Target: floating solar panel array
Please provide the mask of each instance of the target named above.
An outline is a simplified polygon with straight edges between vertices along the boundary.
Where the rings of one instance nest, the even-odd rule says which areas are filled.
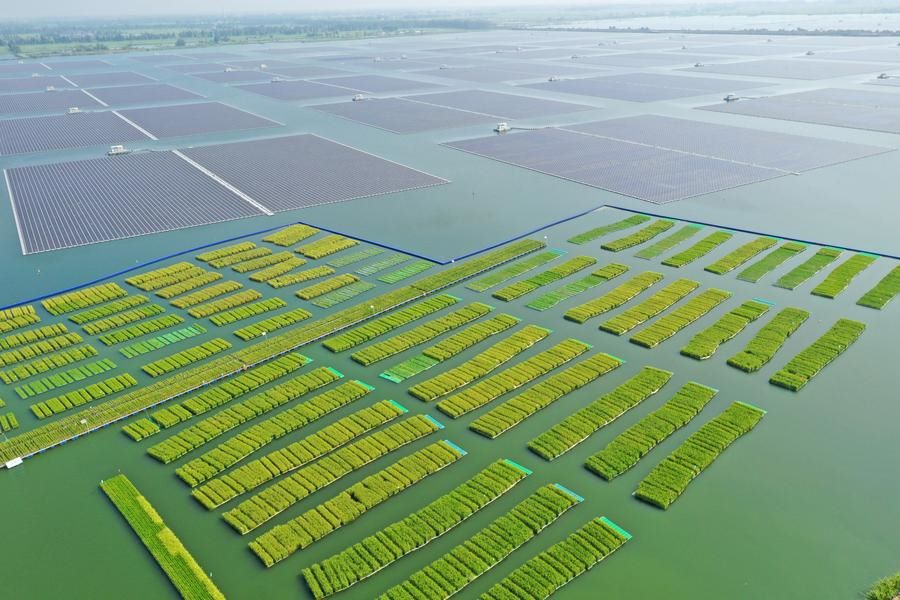
[[[68,75],[67,78],[80,87],[91,87],[114,86],[140,84],[154,82],[152,78],[133,72],[115,72],[89,73],[74,75]]]
[[[795,46],[785,46],[774,44],[757,43],[759,44],[744,44],[722,45],[710,46],[692,49],[692,51],[701,54],[731,55],[738,56],[755,56],[798,55],[802,53],[802,49]]]
[[[111,66],[111,63],[97,59],[83,59],[85,60],[48,61],[43,64],[55,71],[64,71],[90,69],[103,69]]]
[[[750,99],[699,107],[703,110],[809,123],[861,129],[891,133],[900,133],[900,95],[876,91],[828,88],[818,90]]]
[[[639,73],[623,74],[577,79],[566,79],[525,85],[525,87],[549,91],[588,96],[609,98],[637,102],[647,102],[676,99],[713,93],[720,93],[756,87],[761,84],[745,81],[691,77],[685,77],[674,75]]]
[[[330,97],[336,97],[356,93],[362,90],[349,90],[345,88],[304,80],[293,80],[236,86],[241,89],[278,100],[293,101]]]
[[[239,60],[235,61],[231,60],[225,62],[227,65],[237,69],[274,71],[280,68],[290,68],[298,65],[295,63],[285,61],[260,59],[254,60]]]
[[[434,105],[395,98],[387,98],[313,106],[316,110],[400,134],[416,133],[431,130],[491,123],[495,120],[488,116]]]
[[[203,98],[202,96],[168,84],[153,83],[152,84],[112,87],[91,89],[86,91],[102,102],[111,106],[125,106],[130,105],[153,104],[199,100]]]
[[[370,93],[383,93],[419,89],[427,89],[444,87],[436,84],[400,78],[377,75],[350,75],[342,77],[332,77],[319,82],[342,87],[350,90],[357,90]]]
[[[44,91],[50,88],[61,89],[77,87],[62,76],[42,75],[37,77],[12,78],[0,79],[0,93],[4,94],[8,93],[29,92]]]
[[[180,64],[166,65],[161,68],[163,68],[180,73],[194,74],[195,73],[220,72],[225,70],[225,65],[216,63],[189,63],[185,64]]]
[[[272,69],[274,74],[281,77],[302,79],[318,77],[324,77],[346,75],[347,71],[313,65],[295,66]]]
[[[694,72],[705,72],[740,76],[763,77],[805,80],[814,80],[877,72],[883,69],[883,65],[843,62],[829,62],[804,58],[793,59],[772,59],[722,64],[704,65],[689,69]]]
[[[183,150],[184,154],[274,212],[289,210],[447,183],[446,180],[313,135],[301,135],[199,147]]]
[[[112,112],[107,111],[0,120],[0,155],[6,155],[89,146],[120,144],[149,138]]]
[[[205,73],[192,73],[192,76],[216,83],[239,83],[269,81],[274,75],[262,71],[244,70],[220,70],[220,71]]]
[[[230,106],[216,102],[199,103],[132,109],[118,111],[122,116],[157,138],[164,138],[242,130],[270,127],[281,125],[276,122]]]
[[[497,117],[511,119],[545,116],[591,110],[595,107],[540,98],[481,90],[464,90],[409,96],[403,98],[410,100],[467,111],[480,113]]]
[[[40,63],[22,63],[10,61],[6,61],[1,63],[0,64],[0,74],[21,74],[23,75],[37,72],[41,73],[45,73],[49,71],[49,68]]]
[[[173,54],[142,54],[140,55],[135,55],[129,56],[129,59],[143,63],[150,64],[161,64],[178,62],[184,60],[185,57]]]
[[[48,92],[23,93],[19,94],[0,94],[0,115],[53,113],[61,113],[72,107],[87,108],[99,108],[103,105],[81,90],[73,89]]]
[[[574,63],[579,64],[587,64],[603,66],[632,67],[638,68],[645,67],[665,66],[681,64],[690,64],[714,60],[710,57],[687,54],[667,53],[624,53],[622,54],[611,54],[579,57]]]
[[[260,211],[171,152],[148,152],[123,156],[14,168],[6,171],[22,248],[25,254],[54,250],[259,215]]]
[[[825,60],[839,60],[869,62],[883,62],[900,64],[900,47],[894,46],[895,47],[848,50],[837,52],[823,52],[816,57]]]

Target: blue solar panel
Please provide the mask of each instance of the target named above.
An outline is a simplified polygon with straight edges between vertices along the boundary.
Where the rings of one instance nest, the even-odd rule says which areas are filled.
[[[236,86],[241,89],[275,99],[287,101],[293,101],[329,97],[335,97],[351,95],[358,90],[349,90],[345,88],[304,80],[297,80],[293,81],[283,81]]]
[[[150,84],[89,89],[88,92],[106,104],[112,106],[119,106],[176,102],[202,99],[202,96],[168,84],[154,83]]]
[[[134,72],[119,72],[87,73],[75,75],[68,75],[68,79],[80,87],[94,87],[128,85],[147,83],[155,81],[151,78]]]
[[[319,82],[342,87],[352,90],[362,91],[372,93],[384,93],[408,90],[436,88],[443,87],[436,84],[400,78],[377,75],[351,75],[342,77],[332,77]]]
[[[49,88],[63,89],[77,87],[61,76],[43,75],[35,77],[12,78],[0,79],[0,93],[7,93],[28,92],[43,91]]]
[[[313,106],[317,110],[390,131],[403,134],[479,124],[494,123],[494,117],[424,103],[394,98],[387,98]]]
[[[123,116],[155,137],[163,138],[280,126],[280,124],[239,109],[216,102],[190,104],[132,109],[117,111]]]
[[[42,92],[15,94],[0,94],[0,115],[55,113],[61,113],[72,107],[87,108],[98,108],[102,105],[81,90],[74,89],[70,90],[61,90],[50,92]]]
[[[86,112],[84,113],[0,120],[0,154],[7,155],[88,146],[122,144],[133,141],[150,139],[112,112]]]

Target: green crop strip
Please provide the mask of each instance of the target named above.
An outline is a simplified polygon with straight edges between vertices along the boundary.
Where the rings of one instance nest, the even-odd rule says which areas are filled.
[[[646,478],[641,481],[634,493],[635,497],[663,509],[667,509],[685,491],[688,486],[698,475],[709,467],[731,444],[754,428],[764,416],[765,411],[743,403],[735,402],[689,437],[677,448],[650,471]]]
[[[133,358],[181,341],[206,333],[206,329],[197,324],[189,327],[184,328],[159,336],[145,340],[120,348],[119,352],[127,358]]]
[[[427,566],[415,572],[406,579],[379,596],[379,600],[402,600],[419,597],[435,600],[446,599],[461,591],[474,580],[487,572],[540,533],[580,501],[554,485],[544,485],[480,531]]]
[[[741,246],[715,262],[705,267],[703,270],[719,275],[729,272],[745,263],[760,253],[772,247],[777,244],[777,239],[769,237],[759,237],[754,240]]]
[[[526,477],[526,473],[507,462],[501,460],[495,462],[451,491],[396,522],[340,552],[303,570],[302,576],[314,597],[318,600],[340,592],[373,575],[400,559],[421,548],[453,529],[509,491]]]
[[[262,294],[256,290],[250,289],[243,291],[192,307],[187,311],[189,315],[195,318],[201,318],[208,317],[221,312],[259,300],[263,298]]]
[[[97,335],[119,327],[155,316],[165,312],[164,308],[157,304],[148,304],[132,310],[120,312],[112,316],[87,323],[82,326],[83,331],[87,334],[92,335]]]
[[[623,364],[621,360],[606,354],[600,353],[582,361],[550,377],[504,402],[476,419],[469,425],[469,429],[487,438],[494,439],[568,394],[592,382]]]
[[[870,290],[863,295],[857,302],[858,305],[880,310],[892,300],[900,291],[900,265],[894,268]]]
[[[311,304],[320,308],[329,308],[358,296],[376,287],[375,284],[364,281],[358,281],[324,294],[313,300]]]
[[[312,316],[311,313],[301,308],[297,308],[268,318],[236,330],[233,332],[236,336],[245,341],[251,340],[282,328],[295,324]]]
[[[737,279],[744,281],[755,283],[768,273],[775,269],[783,263],[806,250],[807,245],[795,242],[786,242],[778,248],[774,250],[758,261],[749,266],[737,275]]]
[[[487,276],[476,280],[466,286],[469,289],[478,292],[483,292],[495,286],[528,272],[553,260],[564,254],[564,251],[558,250],[550,250],[548,251],[539,253],[516,262],[507,267],[495,271]]]
[[[90,378],[116,368],[116,364],[107,358],[77,366],[62,372],[57,372],[50,375],[24,384],[15,388],[15,392],[20,398],[25,399],[48,392],[54,389]]]
[[[32,305],[26,305],[3,310],[0,310],[0,334],[5,333],[40,322],[40,318]]]
[[[606,480],[611,480],[632,468],[654,448],[692,420],[717,395],[717,390],[694,382],[689,382],[680,389],[661,407],[649,414],[614,438],[604,449],[589,457],[585,463],[587,469]]]
[[[262,268],[251,275],[250,280],[258,282],[267,282],[278,277],[285,275],[298,268],[307,264],[307,260],[293,256],[289,256],[289,258],[266,268]]]
[[[711,326],[697,333],[680,351],[682,355],[699,360],[705,360],[711,358],[722,344],[734,338],[751,323],[763,315],[769,310],[770,306],[764,303],[755,301],[746,301],[723,316]]]
[[[697,234],[703,227],[699,225],[689,224],[683,226],[674,233],[663,238],[657,242],[635,253],[636,257],[644,259],[653,259]]]
[[[365,478],[331,499],[258,537],[248,546],[267,568],[287,558],[299,550],[304,549],[338,529],[360,518],[368,511],[462,458],[464,454],[453,445],[442,441],[428,446]]]
[[[409,260],[409,256],[399,253],[395,253],[377,261],[364,266],[355,271],[356,274],[366,276],[374,275],[391,267],[399,265]]]
[[[563,279],[571,275],[596,264],[597,260],[593,257],[579,256],[568,260],[536,275],[514,283],[494,292],[493,297],[507,302],[514,300],[547,285]]]
[[[338,268],[351,265],[384,253],[386,249],[375,247],[370,247],[360,251],[344,255],[330,260],[325,263],[332,267]]]
[[[157,377],[185,367],[208,358],[231,348],[231,343],[221,338],[216,338],[195,346],[149,363],[140,368],[151,377]]]
[[[124,342],[151,333],[175,326],[184,323],[184,318],[175,314],[168,314],[156,318],[144,320],[138,323],[112,331],[102,335],[98,338],[103,344],[109,346]]]
[[[64,323],[55,323],[9,335],[0,338],[0,350],[9,350],[24,345],[59,336],[68,333],[68,329]]]
[[[219,313],[210,317],[210,322],[217,326],[222,326],[226,325],[271,311],[286,307],[287,303],[280,298],[274,297],[265,299],[261,301],[249,304]]]
[[[0,367],[4,367],[40,357],[51,353],[83,342],[83,338],[77,333],[64,333],[60,335],[36,341],[26,345],[21,345],[4,352],[0,352]]]
[[[82,344],[69,347],[53,353],[43,355],[28,362],[18,363],[8,369],[0,370],[0,380],[8,385],[63,366],[82,361],[98,355],[97,350],[89,344]]]
[[[294,224],[271,234],[263,238],[263,242],[268,242],[285,248],[319,233],[318,229],[302,224]]]
[[[660,390],[672,376],[671,372],[651,367],[644,367],[640,372],[535,438],[528,443],[528,449],[546,460],[552,460],[566,453],[603,427],[609,424]]]
[[[815,255],[780,278],[774,285],[783,288],[793,290],[807,280],[812,277],[822,269],[837,259],[841,255],[841,250],[830,248],[820,248]]]
[[[620,221],[607,225],[592,229],[572,237],[567,241],[574,244],[584,244],[611,233],[624,230],[644,223],[650,220],[650,217],[643,215],[634,215]]]
[[[590,569],[617,550],[632,537],[605,517],[590,521],[565,539],[527,561],[496,584],[481,596],[481,600],[510,600],[524,598],[543,600],[550,597],[560,588]]]
[[[813,377],[850,347],[859,337],[865,329],[865,324],[857,321],[846,319],[840,319],[822,336],[811,345],[802,351],[771,377],[769,381],[773,384],[796,392],[803,388]]]
[[[223,278],[223,274],[216,272],[205,272],[187,280],[162,288],[155,292],[155,295],[164,299],[170,299],[174,297],[207,285]]]
[[[312,259],[317,259],[330,255],[357,245],[359,241],[336,234],[332,234],[324,237],[302,246],[298,247],[295,251],[300,254]]]
[[[72,314],[67,318],[72,322],[79,325],[102,318],[108,317],[125,310],[131,309],[149,302],[149,297],[142,295],[126,296],[126,297],[95,308]]]
[[[256,271],[277,265],[292,260],[292,254],[288,251],[271,254],[261,257],[240,262],[231,266],[232,270],[238,273],[244,273]]]
[[[803,309],[789,307],[782,310],[754,336],[742,351],[727,360],[727,364],[746,372],[755,372],[769,362],[786,341],[809,317],[809,313]]]
[[[582,323],[623,305],[664,278],[662,274],[654,272],[645,272],[635,276],[612,290],[592,300],[568,310],[564,315],[565,319],[578,323]]]
[[[188,272],[182,279],[190,278],[198,272],[204,271],[189,261],[183,261],[168,266],[134,275],[125,279],[126,283],[146,291],[157,289],[181,280],[179,279],[168,279],[171,277],[178,277],[178,273]]]
[[[359,278],[351,274],[342,274],[304,288],[299,290],[294,294],[299,298],[305,300],[310,300],[318,297],[330,292],[359,281]]]
[[[654,348],[708,313],[731,296],[731,292],[712,288],[702,292],[688,301],[649,325],[631,337],[629,342],[648,348]]]
[[[67,293],[42,300],[41,304],[51,314],[55,316],[87,308],[126,296],[128,292],[115,283],[108,283]],[[23,315],[29,313],[26,311],[20,311]]]
[[[832,270],[824,280],[811,291],[811,294],[832,299],[836,297],[848,287],[854,278],[867,268],[876,260],[875,256],[864,254],[855,254]]]
[[[113,504],[119,511],[166,574],[181,596],[193,600],[225,600],[224,596],[176,536],[146,499],[140,493],[125,475],[120,474],[101,482],[100,487]]]
[[[0,432],[4,433],[13,430],[18,429],[19,425],[17,418],[14,413],[9,412],[0,416]]]
[[[196,259],[202,262],[209,262],[233,255],[242,253],[257,248],[256,243],[247,241],[214,250],[197,255]]]
[[[732,238],[734,234],[724,231],[716,231],[702,239],[683,251],[675,254],[663,260],[661,264],[671,267],[680,268],[706,255],[714,249]]]
[[[277,289],[291,285],[304,282],[334,274],[336,271],[330,266],[323,265],[292,273],[290,273],[275,277],[265,282],[271,287]]]
[[[635,232],[621,238],[607,242],[601,245],[602,249],[614,252],[618,252],[644,243],[667,231],[674,226],[674,222],[669,220],[660,219],[636,232]]]
[[[866,600],[895,600],[900,593],[900,571],[892,576],[886,577],[876,582],[866,594]]]
[[[202,289],[196,292],[184,295],[169,302],[175,307],[185,309],[229,293],[234,292],[243,288],[243,284],[233,281],[226,281]]]
[[[432,268],[435,264],[430,261],[426,260],[415,260],[404,265],[399,269],[378,277],[378,281],[388,284],[394,284]]]
[[[126,373],[109,378],[87,386],[35,404],[30,406],[32,413],[40,420],[72,409],[116,393],[137,385],[137,380],[131,375]]]
[[[616,263],[610,263],[596,270],[589,275],[573,282],[563,285],[558,288],[535,299],[525,306],[540,311],[547,310],[561,302],[608,281],[612,280],[628,271],[630,267]]]
[[[640,303],[624,311],[599,325],[599,329],[617,335],[622,335],[666,310],[700,287],[698,282],[686,279],[680,279],[671,283]]]

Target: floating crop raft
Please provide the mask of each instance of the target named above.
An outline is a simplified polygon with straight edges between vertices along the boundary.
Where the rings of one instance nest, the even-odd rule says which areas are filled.
[[[748,325],[769,311],[770,305],[759,301],[751,300],[743,303],[730,311],[708,328],[698,332],[680,352],[683,355],[699,360],[704,360],[713,356],[721,344],[726,342],[737,336]]]
[[[580,256],[568,260],[536,275],[514,283],[494,292],[493,297],[507,302],[514,300],[538,289],[565,278],[597,263],[594,257]]]
[[[830,264],[840,256],[841,251],[833,248],[820,248],[816,253],[806,261],[796,267],[776,281],[775,286],[793,290],[807,280],[812,277],[822,269]]]
[[[878,284],[862,296],[857,302],[858,305],[880,310],[900,292],[900,265],[892,269]]]
[[[849,286],[853,279],[872,264],[876,259],[876,257],[868,254],[855,254],[838,266],[818,285],[812,290],[812,294],[832,299],[836,297]]]
[[[531,301],[527,306],[535,310],[544,311],[567,299],[613,279],[627,272],[629,267],[616,263],[610,263],[596,270],[589,275],[573,282],[566,284]]]
[[[763,326],[742,351],[727,360],[727,364],[746,372],[753,372],[758,370],[772,359],[775,354],[792,334],[808,319],[809,313],[803,309],[789,307],[782,310],[772,318],[770,322]]]
[[[846,319],[840,319],[819,339],[792,359],[769,379],[770,383],[794,391],[799,391],[817,374],[852,345],[859,337],[865,329],[865,324],[857,321]]]
[[[660,219],[636,232],[615,240],[602,244],[601,248],[609,251],[618,252],[646,242],[667,231],[674,226],[674,222],[669,220]]]
[[[724,231],[716,231],[691,246],[683,251],[663,260],[661,264],[672,267],[679,268],[691,263],[707,254],[719,246],[732,238],[734,234]]]
[[[584,244],[611,233],[624,230],[644,223],[650,220],[650,217],[643,215],[633,215],[622,220],[611,224],[592,229],[572,237],[568,241],[574,244]]]

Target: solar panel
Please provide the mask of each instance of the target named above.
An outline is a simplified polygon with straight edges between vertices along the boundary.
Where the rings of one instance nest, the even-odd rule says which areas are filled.
[[[569,126],[565,129],[680,151],[789,171],[804,171],[885,152],[890,149],[739,127],[652,115],[641,115]]]
[[[644,67],[665,66],[681,64],[691,64],[711,60],[709,56],[673,53],[668,54],[664,53],[645,53],[611,54],[581,57],[576,60],[576,64],[588,64],[606,66],[637,67]]]
[[[522,46],[498,44],[492,44],[490,45],[468,46],[451,47],[432,49],[427,50],[433,52],[451,54],[477,54],[516,51],[519,49],[531,49],[533,46],[526,47]]]
[[[42,92],[15,94],[0,94],[0,115],[23,114],[29,113],[33,114],[62,112],[71,107],[90,108],[100,108],[101,104],[80,90],[72,89],[49,92]]]
[[[192,100],[198,100],[204,97],[177,87],[160,83],[150,83],[152,84],[91,89],[87,91],[106,104],[112,106],[120,106],[174,102]]]
[[[804,80],[814,80],[876,72],[884,66],[859,63],[828,62],[803,58],[794,59],[771,59],[734,63],[707,65],[691,68],[692,72],[704,72],[744,76],[780,78]]]
[[[736,44],[709,46],[693,49],[693,52],[701,54],[713,54],[743,56],[767,56],[780,55],[795,56],[803,52],[802,48],[795,46],[785,46],[769,43],[760,43],[756,44]]]
[[[900,87],[900,78],[891,78],[889,79],[879,79],[868,82],[866,82],[867,84],[876,85],[896,87]]]
[[[157,138],[163,138],[251,129],[278,126],[278,123],[218,102],[207,102],[190,104],[132,109],[119,111],[120,114]]]
[[[436,84],[400,78],[377,75],[350,75],[343,77],[334,77],[322,80],[321,83],[344,87],[351,90],[358,90],[371,93],[384,93],[416,89],[426,89],[442,87]]]
[[[162,68],[181,73],[185,73],[189,74],[222,71],[225,69],[225,65],[216,63],[189,63],[187,64],[181,64],[167,65]]]
[[[301,79],[317,77],[326,77],[334,75],[346,75],[347,71],[312,65],[295,66],[289,67],[272,69],[273,72],[279,76],[291,78],[296,78]]]
[[[310,134],[192,148],[182,151],[190,158],[219,176],[271,210],[278,212],[441,184],[447,181],[422,172]]]
[[[364,68],[379,71],[412,71],[423,70],[436,67],[435,63],[422,60],[379,60],[381,61],[359,62],[353,66],[366,66]]]
[[[318,98],[343,96],[357,91],[310,81],[300,80],[243,85],[236,86],[247,91],[275,99],[287,101],[297,101]]]
[[[578,79],[566,79],[525,85],[525,87],[550,91],[589,96],[610,98],[638,102],[647,102],[683,98],[715,92],[722,92],[749,88],[759,85],[751,82],[720,79],[685,77],[673,75],[642,73],[630,73],[628,74],[603,76]]]
[[[221,70],[216,72],[202,73],[191,73],[192,76],[216,83],[240,83],[264,81],[270,80],[273,76],[272,74],[259,71],[241,70],[235,70],[229,71]]]
[[[900,63],[900,47],[894,46],[895,47],[864,49],[860,49],[837,52],[823,52],[816,57],[826,60],[837,60],[862,61]]]
[[[14,78],[0,79],[0,93],[32,92],[45,90],[51,87],[57,89],[75,88],[76,86],[60,76],[46,75],[36,77]]]
[[[426,94],[404,97],[407,99],[452,108],[480,113],[508,119],[537,117],[582,111],[595,109],[595,107],[532,97],[481,90],[464,90]]]
[[[29,254],[254,216],[261,214],[256,208],[171,152],[148,152],[119,156],[7,169],[6,173],[23,252]]]
[[[61,71],[86,69],[107,68],[112,64],[104,60],[94,59],[84,59],[86,60],[48,61],[43,63],[55,71]]]
[[[13,119],[0,120],[0,155],[6,155],[89,146],[110,145],[150,139],[110,111]]]
[[[39,63],[22,63],[14,61],[4,61],[0,63],[0,74],[21,74],[23,75],[37,72],[40,73],[48,72],[48,68]]]
[[[262,58],[258,59],[231,60],[225,61],[227,65],[238,69],[257,70],[263,70],[273,71],[279,68],[290,68],[296,66],[296,63]]]
[[[68,78],[80,87],[90,87],[113,86],[148,83],[155,81],[151,78],[134,72],[108,72],[104,73],[92,73],[73,75],[69,75]]]
[[[217,62],[230,60],[238,58],[241,56],[233,53],[216,51],[200,50],[202,51],[186,52],[180,57],[189,59],[211,61]]]
[[[489,116],[395,98],[387,98],[313,106],[314,109],[400,134],[415,133],[424,131],[491,123],[495,120]]]
[[[144,54],[142,55],[135,55],[129,56],[129,59],[143,63],[150,64],[160,64],[177,62],[184,59],[185,57],[173,54]]]
[[[655,203],[664,203],[782,176],[780,171],[641,145],[549,128],[532,131],[447,143],[447,146],[558,177]]]

